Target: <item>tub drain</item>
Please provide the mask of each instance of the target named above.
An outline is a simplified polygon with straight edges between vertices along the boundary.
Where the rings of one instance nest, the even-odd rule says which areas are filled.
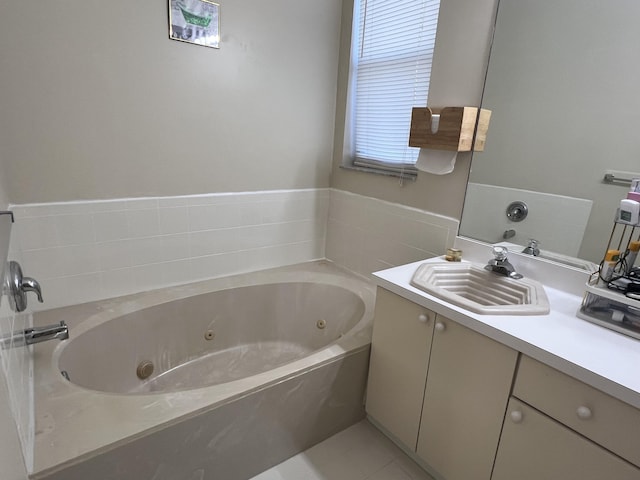
[[[150,377],[154,370],[154,366],[152,362],[148,361],[143,361],[137,366],[136,373],[139,379],[144,380]]]
[[[324,329],[326,326],[326,321],[322,319],[321,319],[316,322],[317,329]]]

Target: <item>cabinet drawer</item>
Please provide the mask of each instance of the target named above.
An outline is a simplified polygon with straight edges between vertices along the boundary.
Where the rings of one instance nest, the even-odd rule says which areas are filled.
[[[640,480],[640,470],[622,459],[516,399],[512,398],[509,403],[491,480]]]
[[[640,467],[640,410],[539,362],[528,357],[522,356],[514,388],[513,395],[634,464]]]

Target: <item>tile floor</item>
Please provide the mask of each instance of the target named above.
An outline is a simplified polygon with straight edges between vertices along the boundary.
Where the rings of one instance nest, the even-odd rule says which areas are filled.
[[[433,480],[394,444],[367,421],[363,420],[317,445],[254,477],[250,480]]]

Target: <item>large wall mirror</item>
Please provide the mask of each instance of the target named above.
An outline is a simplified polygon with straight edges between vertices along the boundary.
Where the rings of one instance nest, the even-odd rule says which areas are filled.
[[[601,260],[609,239],[617,206],[630,188],[626,182],[606,183],[603,179],[607,171],[618,171],[617,179],[640,173],[640,29],[637,24],[640,14],[640,2],[634,0],[500,0],[482,105],[493,112],[485,151],[474,153],[460,231],[461,235],[492,243],[507,242],[524,247],[531,238],[538,240],[542,251],[559,258],[582,258],[596,263]],[[506,215],[507,207],[517,200],[527,204],[527,217],[520,221]]]

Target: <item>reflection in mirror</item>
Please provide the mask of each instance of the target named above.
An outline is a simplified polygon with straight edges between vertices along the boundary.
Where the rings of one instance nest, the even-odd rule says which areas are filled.
[[[640,120],[640,30],[637,26],[640,4],[637,0],[527,0],[500,0],[482,107],[492,110],[492,122],[484,153],[475,151],[460,230],[461,235],[492,243],[505,241],[515,245],[509,250],[522,251],[531,239],[536,239],[541,252],[555,260],[573,256],[600,263],[610,235],[617,206],[629,189],[628,183],[603,183],[603,177],[609,169],[640,175],[640,142],[636,131]],[[515,201],[521,201],[529,207],[527,217],[516,223],[506,215],[507,206]]]

